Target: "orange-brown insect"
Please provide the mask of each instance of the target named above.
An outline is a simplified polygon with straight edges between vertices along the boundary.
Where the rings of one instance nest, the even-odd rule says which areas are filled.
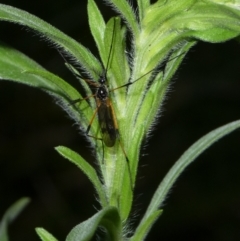
[[[103,73],[99,78],[97,82],[90,80],[83,79],[90,85],[96,88],[96,92],[93,94],[82,99],[74,100],[71,104],[77,103],[77,102],[89,99],[89,98],[94,97],[96,101],[96,109],[93,115],[87,128],[86,133],[89,136],[88,134],[90,130],[93,121],[97,113],[101,131],[102,138],[98,138],[93,136],[90,136],[97,139],[101,139],[107,147],[113,147],[115,144],[117,139],[119,139],[119,135],[118,126],[115,113],[109,96],[109,92],[111,92],[119,88],[123,87],[123,86],[110,90],[108,89],[107,82],[107,73],[109,66],[115,32],[115,21],[114,23],[114,31],[112,37],[109,54],[106,68]],[[78,78],[82,76],[77,75]]]

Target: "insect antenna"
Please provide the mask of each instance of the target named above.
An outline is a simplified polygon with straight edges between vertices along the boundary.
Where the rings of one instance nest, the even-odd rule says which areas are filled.
[[[115,36],[116,28],[116,24],[114,19],[114,21],[113,32],[111,42],[108,56],[107,61],[106,68],[103,67],[104,71],[103,76],[105,79],[106,82],[107,80],[107,74],[110,64],[110,60],[112,56],[113,44]]]

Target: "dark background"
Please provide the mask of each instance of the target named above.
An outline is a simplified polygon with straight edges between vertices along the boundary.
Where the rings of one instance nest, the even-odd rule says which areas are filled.
[[[65,145],[78,152],[93,164],[94,158],[74,124],[49,96],[39,90],[11,82],[0,81],[0,217],[13,202],[23,196],[31,197],[32,202],[9,228],[11,241],[24,240],[39,240],[34,230],[35,227],[44,227],[60,240],[64,239],[73,226],[90,217],[95,213],[96,202],[93,193],[93,187],[81,171],[54,151],[54,146]],[[141,216],[148,204],[152,195],[158,184],[172,165],[187,148],[203,135],[215,128],[240,118],[240,46],[235,40],[220,44],[199,43],[191,50],[175,78],[161,117],[145,150],[140,162],[136,194],[133,211]],[[205,241],[240,240],[240,174],[240,131],[236,131],[218,142],[204,153],[187,169],[174,186],[165,203],[163,215],[155,225],[147,240],[184,240]],[[0,2],[23,9],[45,20],[82,43],[97,54],[87,23],[86,0],[57,1],[53,0],[29,1],[4,0]],[[7,23],[0,23],[0,40],[8,43],[34,59],[46,68],[62,77],[78,87],[77,81],[69,74],[56,50],[30,32],[26,32],[22,27]],[[106,19],[112,14],[111,9],[100,4]]]

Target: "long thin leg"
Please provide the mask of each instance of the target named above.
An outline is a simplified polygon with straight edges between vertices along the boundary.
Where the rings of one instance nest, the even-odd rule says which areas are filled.
[[[95,118],[99,108],[99,106],[96,107],[98,108],[96,108],[90,121],[89,124],[85,133],[88,137],[95,138],[93,139],[100,140],[102,142],[102,146],[103,154],[102,163],[104,163],[104,148],[103,139],[98,137],[94,136],[88,134],[89,132],[94,119]]]

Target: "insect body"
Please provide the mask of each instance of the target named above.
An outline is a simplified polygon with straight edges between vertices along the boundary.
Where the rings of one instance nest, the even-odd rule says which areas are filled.
[[[106,146],[109,147],[113,147],[115,144],[116,140],[119,136],[118,127],[113,107],[109,97],[109,92],[108,88],[106,84],[106,78],[105,74],[99,78],[99,85],[94,84],[97,88],[97,90],[94,96],[96,100],[97,107],[88,127],[86,133],[88,134],[89,131],[93,120],[95,117],[96,113],[98,114],[98,118],[102,135],[102,139]]]
[[[101,103],[100,104],[98,108],[98,117],[101,129],[102,135],[103,140],[107,147],[113,147],[115,144],[116,140],[118,136],[118,131],[116,122],[115,117],[113,113],[113,110],[112,105],[108,97],[107,97],[103,99],[103,95],[107,93],[108,92],[104,93],[105,90],[107,90],[101,87],[100,88],[98,92],[101,92],[97,94],[100,94],[102,99],[98,99],[99,97],[98,95],[97,98],[97,103]]]

